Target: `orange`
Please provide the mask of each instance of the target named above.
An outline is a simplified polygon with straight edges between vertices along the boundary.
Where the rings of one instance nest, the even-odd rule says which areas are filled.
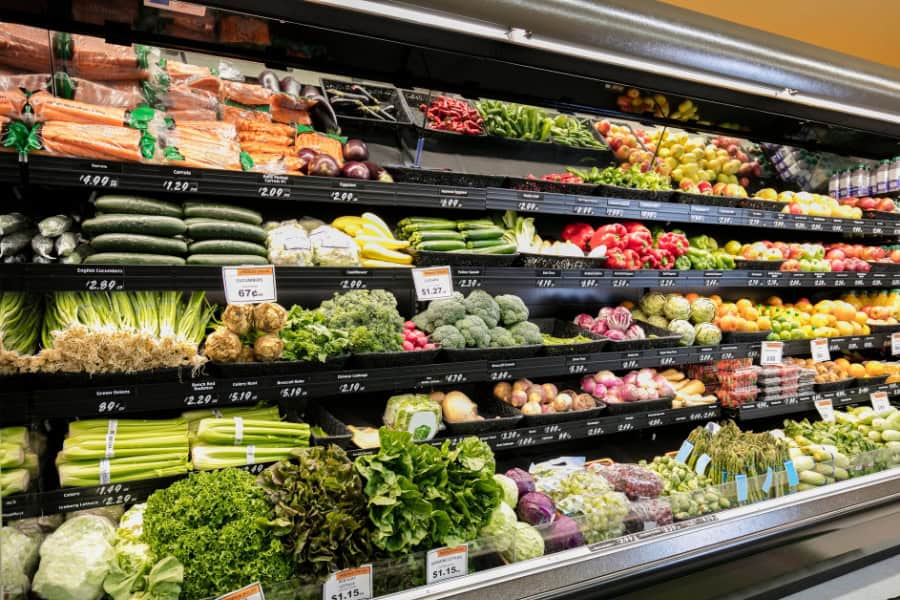
[[[850,365],[849,361],[845,358],[841,357],[834,361],[836,367],[841,371],[845,372],[849,369]]]
[[[875,377],[879,376],[884,375],[885,371],[884,367],[881,362],[875,361],[869,361],[864,364],[867,376],[871,377]]]
[[[700,295],[692,292],[685,295],[685,299],[689,302],[692,303],[696,300],[700,298]]]
[[[856,378],[865,377],[867,372],[865,367],[860,364],[851,364],[848,370],[849,375]]]
[[[732,303],[723,303],[720,307],[721,313],[724,315],[737,315],[738,311],[736,305]]]
[[[764,302],[768,305],[775,306],[781,306],[784,304],[783,303],[780,297],[776,296],[771,296]]]
[[[720,328],[724,331],[737,331],[738,322],[737,320],[738,318],[733,315],[729,315],[723,316],[720,320]]]
[[[722,300],[721,296],[720,296],[716,294],[709,296],[709,299],[717,305],[721,305],[723,301]]]
[[[795,308],[800,311],[806,313],[812,313],[814,309],[812,304],[807,301],[799,301],[795,304]]]
[[[764,316],[759,318],[756,323],[760,331],[767,330],[771,330],[771,321],[769,317]]]
[[[749,321],[753,321],[754,322],[758,320],[759,316],[758,312],[754,307],[750,307],[742,313],[742,316]]]
[[[866,313],[859,311],[857,311],[855,315],[855,321],[861,324],[866,324],[868,320]]]

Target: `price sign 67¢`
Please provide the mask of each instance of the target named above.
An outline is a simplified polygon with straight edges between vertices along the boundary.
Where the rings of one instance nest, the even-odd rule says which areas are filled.
[[[222,267],[222,274],[226,300],[230,304],[237,304],[271,302],[277,302],[277,293],[273,266]]]

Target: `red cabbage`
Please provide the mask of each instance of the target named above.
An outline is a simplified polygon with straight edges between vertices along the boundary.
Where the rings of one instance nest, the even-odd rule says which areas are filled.
[[[507,471],[505,475],[514,481],[517,485],[520,499],[524,495],[535,491],[535,484],[531,475],[525,470],[518,468],[514,468]]]
[[[545,535],[545,546],[547,554],[581,546],[585,544],[585,540],[577,523],[570,517],[563,515],[558,515]]]
[[[630,311],[624,307],[616,307],[606,319],[609,328],[625,332],[632,324],[632,316]]]
[[[604,333],[607,338],[616,341],[621,341],[626,339],[626,335],[623,331],[615,329],[610,329]]]
[[[582,313],[576,316],[573,321],[577,326],[586,329],[591,329],[594,323],[594,318],[590,315]]]
[[[554,503],[550,497],[540,492],[530,492],[521,496],[517,507],[517,513],[520,520],[532,525],[538,525],[551,522],[554,518],[556,514]]]
[[[639,324],[633,323],[625,332],[626,339],[645,339],[646,335],[644,330]]]

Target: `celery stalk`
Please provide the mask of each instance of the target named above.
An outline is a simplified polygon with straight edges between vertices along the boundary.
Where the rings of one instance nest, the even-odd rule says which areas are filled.
[[[113,483],[170,476],[188,472],[189,465],[185,457],[173,460],[161,461],[149,461],[141,463],[123,463],[121,459],[109,459],[110,482]],[[75,487],[100,485],[100,469],[99,462],[92,462],[70,463],[57,466],[61,487]]]
[[[185,457],[189,450],[187,435],[177,444],[161,445],[154,445],[153,441],[141,444],[118,444],[114,444],[112,455],[116,458],[133,457],[154,457],[164,454],[179,454]],[[107,457],[105,440],[92,440],[84,443],[74,444],[63,448],[57,455],[57,464],[75,461],[98,460]]]
[[[191,451],[191,458],[194,469],[201,470],[206,470],[240,466],[247,464],[248,454],[245,447],[195,445]],[[299,449],[295,447],[256,447],[252,455],[253,464],[273,462],[290,457]]]
[[[150,433],[158,431],[175,430],[186,431],[187,420],[180,418],[167,419],[143,420],[136,419],[117,420],[117,432],[125,433],[130,431]],[[109,419],[87,419],[78,421],[74,421],[69,424],[69,436],[85,433],[95,433],[99,432],[105,434],[109,426]]]
[[[25,453],[21,445],[0,445],[0,469],[7,469],[21,466],[25,460]]]
[[[259,445],[263,444],[289,446],[298,445],[308,445],[309,435],[309,425],[305,423],[290,423],[278,421],[266,421],[249,419],[243,421],[243,432],[241,438],[241,444],[246,445],[250,444]],[[197,437],[200,441],[210,444],[229,445],[235,445],[235,439],[236,427],[234,419],[203,419],[198,426]]]
[[[30,479],[28,470],[24,469],[14,469],[6,471],[0,472],[0,497],[5,497],[10,494],[24,492],[28,490]]]
[[[0,444],[9,445],[18,445],[24,447],[29,447],[29,437],[28,430],[22,426],[10,427],[0,428]]]

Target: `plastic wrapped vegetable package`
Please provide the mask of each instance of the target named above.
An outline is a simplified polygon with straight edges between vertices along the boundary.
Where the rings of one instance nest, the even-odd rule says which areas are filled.
[[[315,265],[324,266],[359,266],[359,249],[354,239],[340,231],[328,225],[323,225],[312,231],[309,236],[313,251]]]
[[[442,420],[442,410],[440,404],[431,400],[427,395],[419,394],[403,394],[389,398],[383,417],[384,424],[392,429],[410,432],[416,441],[428,440],[434,437]]]
[[[268,258],[273,265],[313,266],[313,251],[307,230],[298,223],[289,221],[274,225],[271,229],[267,227],[267,238]]]

